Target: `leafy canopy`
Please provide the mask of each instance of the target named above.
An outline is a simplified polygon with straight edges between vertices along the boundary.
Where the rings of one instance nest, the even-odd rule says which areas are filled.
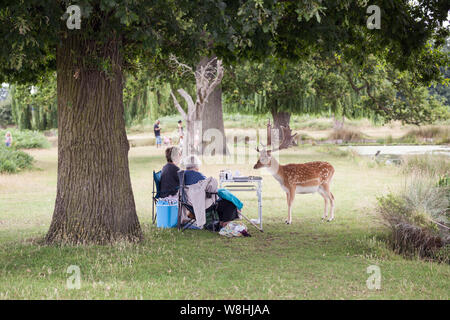
[[[157,0],[149,2],[142,0],[83,0],[77,1],[59,0],[5,0],[0,10],[0,36],[2,40],[0,51],[0,81],[10,81],[31,82],[55,69],[56,48],[69,33],[73,33],[86,40],[104,43],[116,35],[121,43],[124,68],[134,70],[144,66],[155,68],[164,68],[164,60],[170,52],[186,60],[197,61],[199,56],[215,54],[230,63],[243,59],[262,59],[272,54],[284,59],[299,60],[318,52],[323,55],[341,54],[347,59],[362,63],[367,55],[383,56],[386,60],[402,69],[411,70],[415,82],[427,83],[440,78],[439,66],[445,64],[447,57],[425,46],[432,40],[436,49],[442,45],[448,31],[441,23],[446,20],[450,4],[445,0],[411,2],[407,0],[384,0],[372,1],[381,8],[381,30],[369,30],[366,25],[367,19],[366,8],[369,2],[361,0],[316,0],[294,1],[260,0],[236,1],[196,0]],[[79,5],[82,11],[81,30],[69,30],[66,25],[66,7],[74,4]],[[108,61],[102,61],[100,56],[95,62],[98,68],[108,68]]]

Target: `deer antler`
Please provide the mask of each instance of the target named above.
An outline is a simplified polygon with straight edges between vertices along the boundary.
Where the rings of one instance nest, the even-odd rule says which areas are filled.
[[[260,143],[264,150],[266,149],[266,145],[264,145],[264,144],[260,142]],[[258,152],[260,152],[259,147],[258,145],[256,148],[257,153]]]

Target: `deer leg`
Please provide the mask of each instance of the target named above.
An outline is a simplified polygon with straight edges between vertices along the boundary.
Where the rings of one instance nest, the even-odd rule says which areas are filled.
[[[331,203],[330,216],[331,214],[330,220],[334,220],[334,216],[335,202],[334,196],[331,192],[330,190],[331,199],[330,197],[330,201]]]
[[[330,217],[327,221],[331,222],[330,221],[334,220],[334,197],[333,195],[329,189],[329,185],[328,183],[324,183],[321,187],[325,195],[330,201]]]
[[[294,191],[290,190],[290,191],[285,194],[287,194],[288,212],[288,217],[285,221],[286,224],[291,224],[292,222],[292,205],[295,195],[295,189]]]
[[[325,192],[322,187],[321,185],[318,190],[319,194],[323,197],[324,201],[324,211],[322,219],[322,221],[326,220],[328,215],[327,204],[328,206],[328,198]]]

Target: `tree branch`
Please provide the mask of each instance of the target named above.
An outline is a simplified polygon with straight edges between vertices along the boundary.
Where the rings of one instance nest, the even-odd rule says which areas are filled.
[[[195,105],[191,96],[183,89],[178,89],[177,92],[184,98],[188,105],[188,118],[191,118],[191,114],[195,112]]]
[[[187,117],[187,116],[186,112],[183,109],[177,100],[175,96],[172,91],[170,93],[173,99],[175,106],[185,120],[189,119]]]

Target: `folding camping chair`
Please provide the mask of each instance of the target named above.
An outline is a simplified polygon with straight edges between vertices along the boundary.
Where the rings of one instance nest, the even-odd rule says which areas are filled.
[[[185,186],[185,171],[181,169],[178,173],[180,183],[178,205],[178,229],[183,231],[191,227],[196,221],[195,217],[195,213],[193,207],[188,203],[186,193]],[[212,227],[207,229],[215,232],[220,230],[219,220],[219,216],[217,211],[218,201],[218,194],[206,192],[206,197],[214,197],[214,202],[210,207],[206,209],[206,226],[210,226]],[[194,217],[187,217],[190,219],[186,223],[182,223],[181,219],[182,215],[182,211],[183,207],[187,209]]]
[[[156,216],[154,208],[157,202],[157,200],[160,196],[160,190],[161,174],[161,170],[157,172],[156,173],[153,169],[153,181],[152,200],[152,222],[154,225],[156,218]]]

